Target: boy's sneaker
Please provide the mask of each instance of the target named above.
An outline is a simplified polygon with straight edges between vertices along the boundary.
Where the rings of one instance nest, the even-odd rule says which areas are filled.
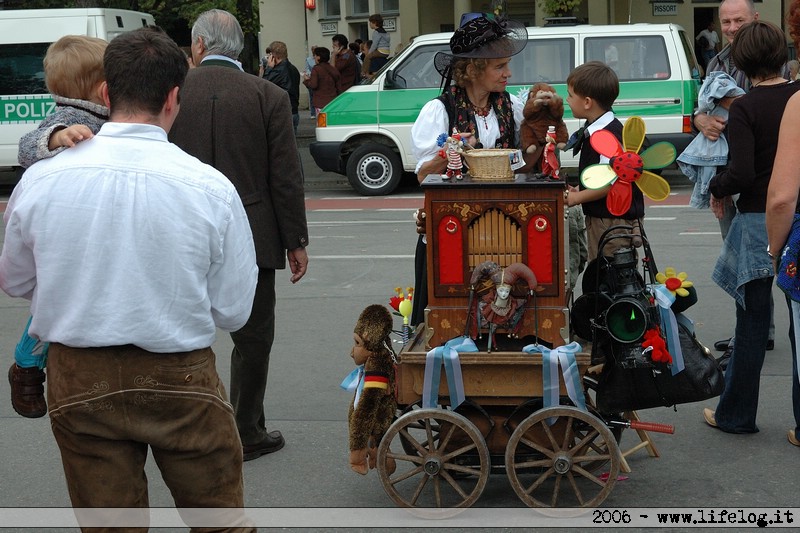
[[[44,394],[44,382],[46,378],[45,372],[37,367],[27,368],[21,368],[14,362],[9,370],[8,376],[11,387],[11,400],[12,406],[17,413],[24,417],[31,418],[43,417],[47,412],[47,406]]]

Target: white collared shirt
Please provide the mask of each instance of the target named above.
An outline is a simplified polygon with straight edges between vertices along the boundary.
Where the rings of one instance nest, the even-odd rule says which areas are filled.
[[[216,327],[230,331],[241,328],[249,317],[256,286],[257,270],[252,234],[242,203],[231,182],[222,174],[168,142],[166,131],[155,125],[106,122],[95,137],[31,167],[14,190],[5,212],[6,234],[0,262],[0,287],[10,295],[31,299],[32,321],[29,332],[36,338],[73,347],[99,347],[133,344],[151,352],[178,352],[208,347],[214,342]]]
[[[442,133],[449,135],[453,132],[447,131],[449,126],[449,118],[444,104],[439,99],[433,99],[425,104],[421,110],[411,130],[411,142],[412,154],[418,161],[414,172],[418,172],[423,163],[431,160],[438,155],[440,148],[436,143],[438,136]],[[493,148],[500,135],[498,121],[494,110],[491,105],[487,117],[475,117],[476,127],[479,131],[480,141],[485,148]],[[524,119],[523,115],[524,103],[512,93],[511,100],[515,124],[515,140],[519,140],[519,128]]]
[[[201,64],[207,60],[222,60],[227,61],[237,66],[239,70],[243,71],[242,63],[239,61],[228,57],[223,55],[209,54],[201,60]]]
[[[613,111],[609,110],[602,115],[588,126],[586,126],[586,132],[589,136],[595,132],[605,128],[614,120],[615,116]],[[600,153],[600,159],[599,164],[605,164],[609,163],[610,159]]]

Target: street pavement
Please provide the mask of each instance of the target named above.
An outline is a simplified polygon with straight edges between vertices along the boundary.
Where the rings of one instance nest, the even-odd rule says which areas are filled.
[[[289,284],[289,271],[279,271],[277,278],[277,323],[266,402],[269,428],[282,430],[287,443],[283,450],[244,464],[246,506],[257,508],[308,508],[324,515],[324,508],[393,507],[374,471],[364,478],[349,470],[347,444],[347,409],[352,396],[339,388],[340,381],[351,369],[352,328],[361,310],[370,303],[388,303],[395,287],[413,285],[413,254],[416,238],[411,212],[423,203],[420,191],[410,186],[389,197],[363,199],[350,190],[344,177],[317,171],[306,151],[313,125],[306,114],[302,121],[299,142],[306,174],[310,264],[308,273],[298,285]],[[651,434],[661,457],[652,458],[643,450],[627,457],[633,471],[617,484],[602,506],[612,508],[783,508],[797,506],[798,449],[787,443],[786,431],[794,425],[791,409],[791,364],[787,313],[782,294],[775,288],[776,350],[768,352],[762,373],[758,423],[761,431],[751,435],[729,435],[709,427],[702,421],[702,407],[716,407],[714,400],[638,412],[642,420],[675,425],[675,435]],[[710,275],[721,244],[718,226],[710,212],[688,208],[689,184],[679,176],[670,176],[674,194],[664,204],[648,206],[645,223],[658,266],[685,270],[697,288],[700,301],[687,312],[695,320],[699,340],[709,346],[733,333],[734,307],[731,299],[711,282]],[[31,420],[20,417],[11,409],[9,384],[0,379],[0,439],[3,459],[0,463],[0,528],[8,508],[70,507],[59,455],[46,418]],[[28,302],[0,294],[0,353],[6,354],[5,365],[12,363],[14,348],[28,316]],[[476,507],[494,509],[522,507],[504,475],[492,475]],[[151,459],[147,464],[151,507],[169,507],[173,502]],[[218,356],[220,374],[227,384],[232,343],[226,333],[220,332],[213,347]],[[624,451],[638,442],[634,431],[624,431],[621,446]],[[372,526],[368,512],[354,518],[353,528]],[[261,524],[287,528],[295,523]],[[498,512],[496,526],[507,526]],[[33,510],[31,524],[39,513]]]

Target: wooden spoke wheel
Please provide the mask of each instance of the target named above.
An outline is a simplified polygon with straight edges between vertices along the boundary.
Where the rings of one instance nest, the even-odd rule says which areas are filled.
[[[519,424],[511,436],[507,446],[505,459],[507,474],[514,490],[523,502],[530,507],[595,507],[605,500],[616,482],[621,463],[619,448],[615,437],[602,420],[589,413],[574,407],[561,406],[542,409],[534,413]],[[609,470],[607,480],[603,480],[594,470],[605,464]]]
[[[474,424],[463,416],[448,410],[438,409],[418,409],[409,412],[396,420],[382,438],[378,451],[377,468],[381,482],[387,494],[400,507],[431,507],[440,508],[469,507],[476,501],[484,489],[491,469],[489,453],[483,437]]]

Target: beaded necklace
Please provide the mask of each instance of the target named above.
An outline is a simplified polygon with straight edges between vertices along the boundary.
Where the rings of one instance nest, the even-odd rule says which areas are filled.
[[[488,130],[488,126],[487,117],[491,108],[490,103],[483,107],[481,107],[471,104],[474,114],[482,118],[484,123],[485,129]]]

